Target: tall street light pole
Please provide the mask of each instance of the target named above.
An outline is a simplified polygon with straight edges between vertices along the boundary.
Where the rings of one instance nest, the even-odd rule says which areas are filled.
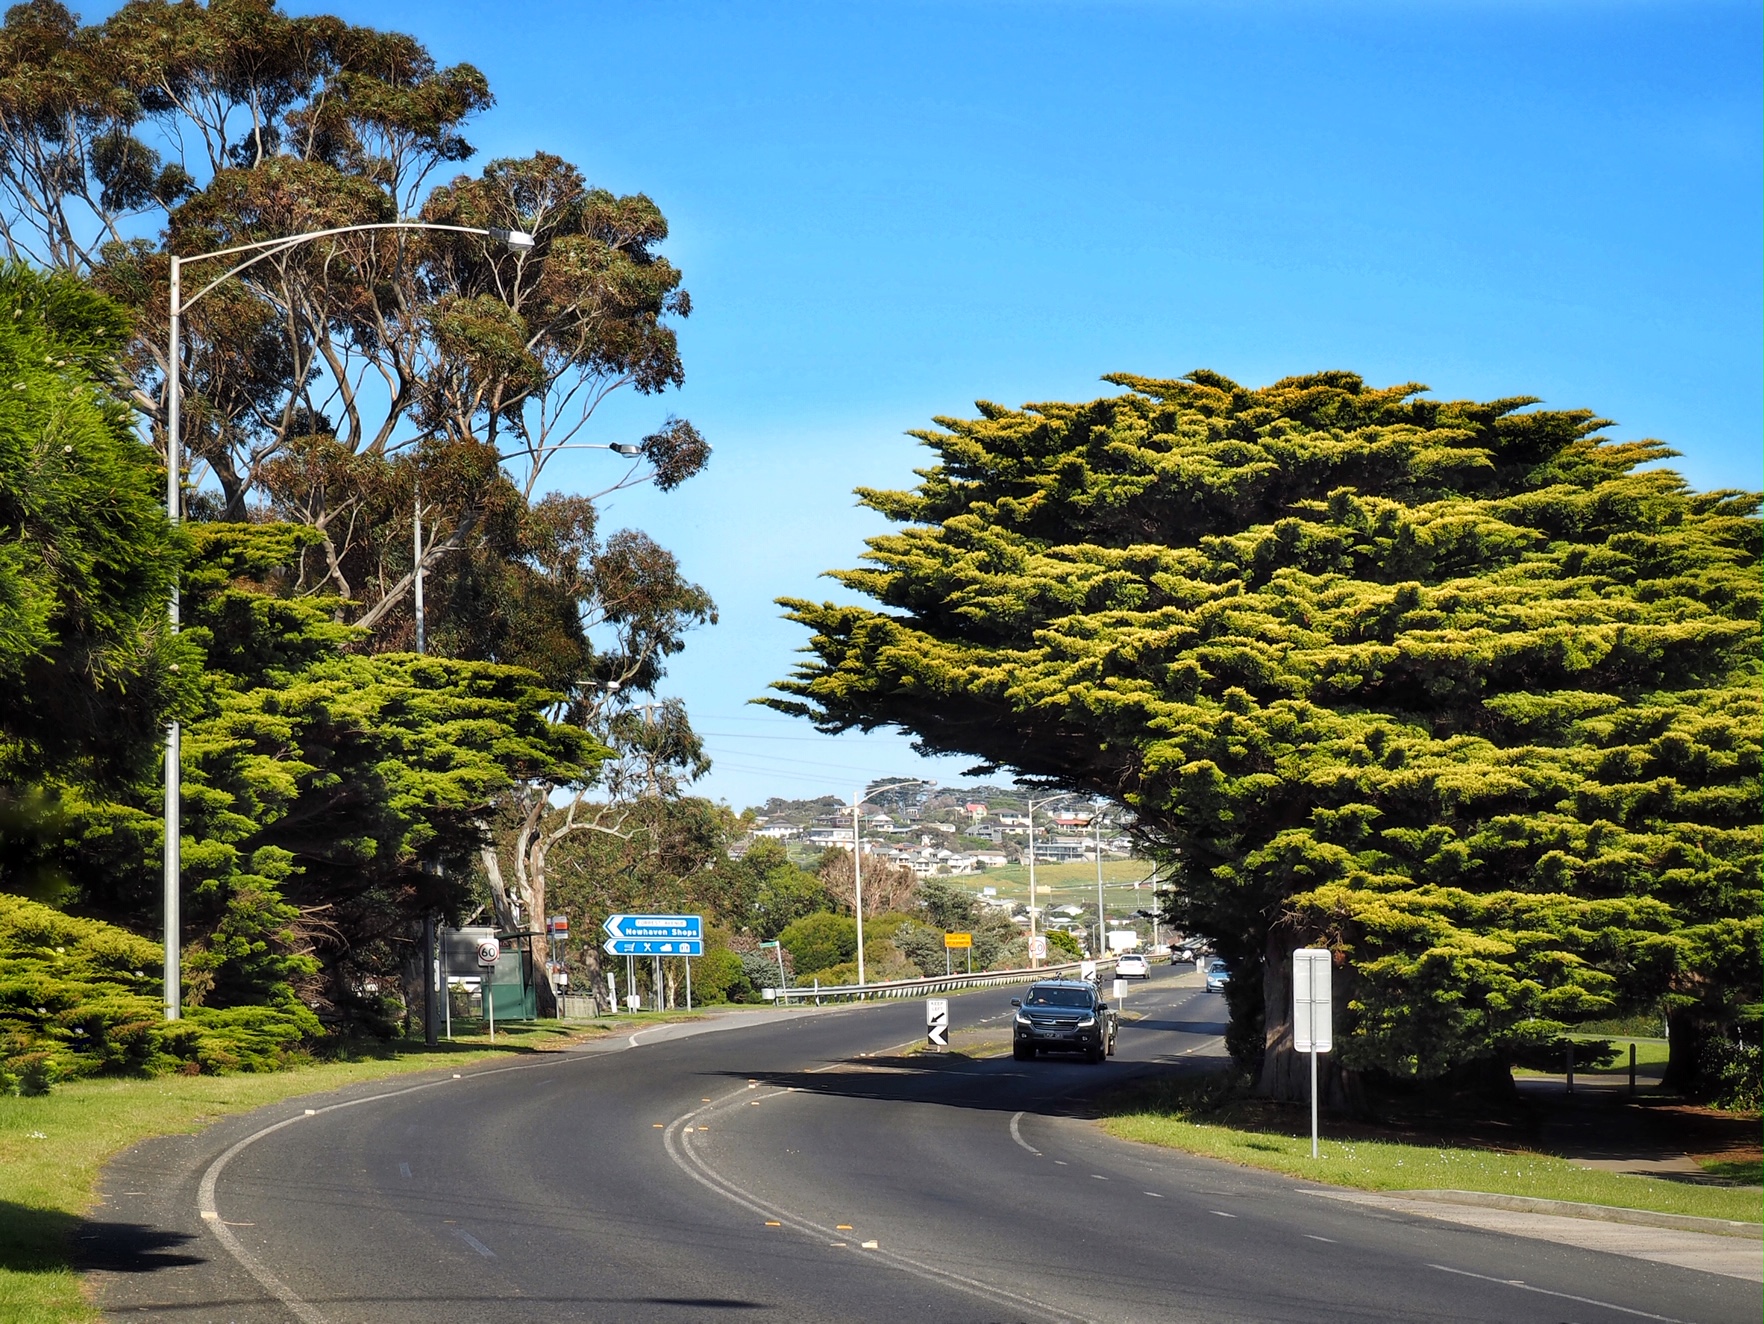
[[[219,285],[261,261],[314,240],[351,233],[385,230],[429,230],[471,234],[493,240],[512,252],[532,250],[534,237],[523,231],[493,227],[470,227],[406,220],[330,228],[220,249],[187,257],[171,254],[168,289],[168,352],[166,375],[167,514],[174,528],[182,519],[181,391],[181,325],[183,314]],[[164,926],[163,1013],[168,1022],[181,1018],[181,725],[175,718],[168,726],[165,746],[163,890]],[[182,268],[189,263],[250,254],[186,299],[182,295]],[[174,577],[169,600],[169,631],[175,635],[180,629],[180,590]]]
[[[861,793],[854,791],[852,801],[853,831],[854,903],[856,915],[857,967],[857,982],[861,987],[865,982],[865,965],[863,931],[863,905],[861,875],[861,853],[860,806],[876,796],[905,786],[936,785],[923,779],[914,778],[888,783]]]
[[[1099,960],[1104,954],[1103,949],[1105,940],[1106,926],[1104,915],[1104,887],[1101,836],[1102,814],[1102,802],[1097,802],[1093,808],[1094,817],[1097,894],[1098,907],[1096,925],[1097,939],[1095,955]]]
[[[1038,968],[1040,962],[1034,953],[1034,941],[1037,935],[1037,882],[1035,868],[1035,840],[1034,819],[1035,811],[1038,807],[1070,798],[1069,794],[1063,793],[1038,800],[1028,800],[1029,838],[1029,912],[1030,962],[1031,968]]]

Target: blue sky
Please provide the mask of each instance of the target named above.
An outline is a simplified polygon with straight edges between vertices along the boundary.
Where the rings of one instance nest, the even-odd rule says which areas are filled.
[[[717,448],[711,469],[675,494],[620,493],[607,517],[654,533],[716,597],[723,615],[674,662],[663,691],[685,698],[718,764],[701,789],[740,808],[771,795],[846,794],[870,777],[918,773],[952,781],[961,761],[918,761],[901,735],[827,737],[746,704],[790,668],[804,637],[771,603],[779,595],[840,596],[819,572],[852,564],[881,520],[853,507],[853,486],[909,486],[923,453],[903,432],[974,402],[1095,398],[1108,370],[1173,376],[1205,365],[1251,385],[1318,368],[1348,368],[1379,384],[1416,380],[1447,396],[1533,395],[1616,419],[1615,436],[1665,439],[1694,486],[1760,486],[1761,20],[1755,3],[1211,4],[944,0],[940,3],[395,3],[350,1],[315,7],[420,36],[440,61],[477,63],[499,98],[471,135],[483,158],[548,150],[575,161],[596,184],[655,197],[674,227],[665,251],[684,271],[696,310],[683,329],[687,386],[663,399],[629,398],[604,412],[596,441],[634,439],[672,411],[692,419]],[[599,452],[555,471],[562,485],[594,490]]]

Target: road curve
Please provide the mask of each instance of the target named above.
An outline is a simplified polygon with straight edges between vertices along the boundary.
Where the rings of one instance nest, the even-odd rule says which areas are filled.
[[[1757,1286],[1729,1278],[1353,1206],[1307,1194],[1294,1180],[1112,1140],[1070,1113],[1083,1092],[1162,1062],[1201,1062],[1220,1053],[1222,1000],[1163,970],[1130,995],[1118,1058],[1108,1064],[898,1056],[889,1051],[922,1036],[922,1003],[887,1004],[651,1030],[532,1062],[303,1099],[135,1149],[105,1173],[106,1215],[89,1244],[100,1303],[133,1320],[300,1324],[705,1320],[1046,1321],[1684,1321],[1757,1324]],[[952,998],[954,1026],[1004,1025],[1010,989]]]

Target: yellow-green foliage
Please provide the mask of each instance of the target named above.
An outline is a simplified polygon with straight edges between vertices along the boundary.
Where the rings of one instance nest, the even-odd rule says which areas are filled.
[[[73,917],[27,899],[0,894],[0,1091],[42,1092],[57,1080],[92,1075],[275,1069],[285,1064],[290,1052],[321,1029],[315,1015],[288,995],[270,1005],[192,1009],[176,1024],[163,1021],[160,1003],[160,947],[112,924]]]
[[[1668,1002],[1711,1030],[1731,1024],[1759,1000],[1759,529],[1756,494],[1689,492],[1657,443],[1610,443],[1591,413],[1531,410],[1532,400],[1436,402],[1411,385],[1375,391],[1345,372],[1290,379],[1256,391],[1202,371],[1178,382],[1114,376],[1131,393],[1083,405],[992,406],[919,435],[938,457],[913,492],[863,491],[865,502],[905,527],[870,540],[865,567],[836,576],[876,607],[787,600],[791,616],[814,631],[807,661],[774,704],[832,729],[897,724],[932,752],[956,752],[1129,802],[1167,863],[1178,922],[1211,938],[1241,974],[1230,985],[1233,1048],[1246,1063],[1262,1051],[1262,963],[1318,940],[1342,953],[1346,1063],[1427,1078],[1474,1058],[1524,1053],[1578,1023]]]

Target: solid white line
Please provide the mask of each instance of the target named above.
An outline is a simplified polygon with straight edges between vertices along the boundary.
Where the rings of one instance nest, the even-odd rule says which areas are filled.
[[[458,1075],[310,1109],[263,1127],[236,1142],[209,1164],[200,1181],[197,1202],[199,1216],[228,1254],[269,1294],[284,1305],[303,1324],[330,1324],[326,1317],[297,1294],[246,1248],[219,1215],[216,1202],[216,1189],[219,1178],[232,1159],[259,1140],[296,1123],[318,1115],[452,1084],[463,1077]],[[472,1072],[470,1079],[555,1065],[548,1063],[529,1063]],[[592,1061],[596,1055],[579,1055],[574,1061]]]
[[[1023,1138],[1020,1128],[1020,1122],[1025,1115],[1025,1111],[1019,1111],[1010,1118],[1009,1128],[1011,1136],[1016,1143],[1036,1156],[1041,1156],[1042,1152],[1031,1145]]]
[[[1428,1264],[1430,1268],[1487,1282],[1554,1297],[1668,1324],[1684,1324],[1674,1318],[1626,1307],[1595,1299],[1532,1286],[1517,1280],[1506,1280],[1474,1273],[1437,1264]]]

